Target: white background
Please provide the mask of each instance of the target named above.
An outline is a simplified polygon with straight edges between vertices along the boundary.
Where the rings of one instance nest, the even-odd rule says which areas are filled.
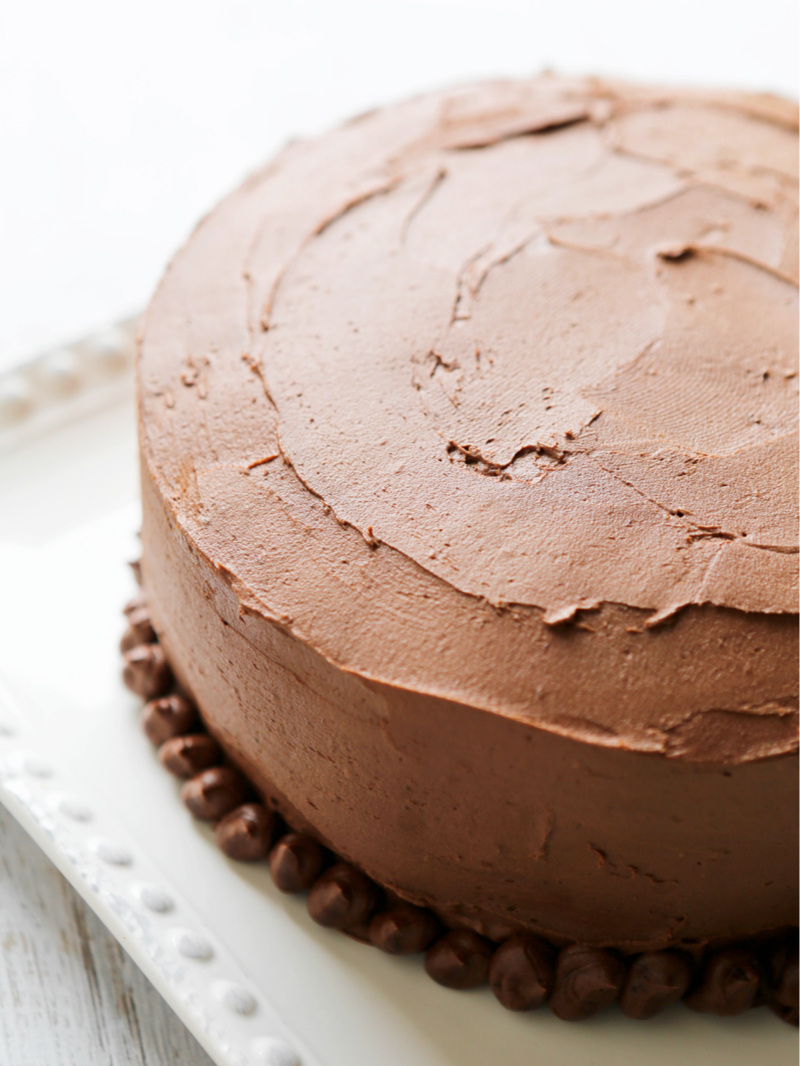
[[[548,65],[565,72],[610,73],[654,81],[721,83],[797,94],[797,0],[550,0],[546,3],[515,0],[141,0],[0,0],[0,366],[135,310],[146,301],[167,260],[203,212],[290,137],[314,133],[355,112],[407,94],[478,76],[529,73]]]

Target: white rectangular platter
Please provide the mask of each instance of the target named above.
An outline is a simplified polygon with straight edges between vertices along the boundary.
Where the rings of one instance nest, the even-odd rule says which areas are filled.
[[[178,786],[161,768],[138,726],[139,703],[119,683],[120,609],[135,589],[126,562],[136,558],[138,521],[135,426],[132,385],[128,376],[90,402],[66,404],[60,417],[37,423],[0,452],[0,799],[100,916],[220,1066],[598,1066],[717,1066],[745,1066],[757,1061],[784,1066],[797,1062],[797,1035],[764,1008],[728,1021],[699,1015],[679,1006],[647,1024],[628,1021],[616,1010],[577,1025],[561,1023],[545,1010],[520,1016],[501,1010],[488,990],[455,994],[427,980],[418,959],[394,959],[313,925],[300,899],[284,897],[273,887],[265,867],[231,863],[216,849],[210,831],[193,821],[178,801]]]

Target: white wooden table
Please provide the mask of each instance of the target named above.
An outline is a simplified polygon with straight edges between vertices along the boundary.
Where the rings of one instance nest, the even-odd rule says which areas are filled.
[[[212,1066],[211,1061],[110,933],[6,810],[0,805],[0,1065],[9,1066]]]

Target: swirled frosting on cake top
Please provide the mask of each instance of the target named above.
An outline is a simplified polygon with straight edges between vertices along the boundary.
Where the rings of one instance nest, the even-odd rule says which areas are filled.
[[[766,96],[653,90],[547,76],[446,92],[362,117],[321,140],[294,144],[205,221],[174,263],[144,323],[142,369],[143,453],[182,530],[229,578],[243,608],[275,619],[347,671],[468,702],[607,744],[692,758],[755,759],[795,744],[794,616],[797,609],[797,113],[788,102]]]

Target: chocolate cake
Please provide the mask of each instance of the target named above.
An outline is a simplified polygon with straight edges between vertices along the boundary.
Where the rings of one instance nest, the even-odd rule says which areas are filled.
[[[797,1020],[797,588],[797,107],[781,98],[732,92],[664,90],[546,76],[449,90],[364,115],[321,139],[293,144],[210,213],[171,264],[141,325],[138,372],[143,506],[141,586],[124,643],[127,683],[150,700],[145,724],[194,813],[217,823],[222,849],[241,859],[268,858],[279,888],[308,892],[311,917],[391,951],[425,951],[427,972],[451,988],[488,982],[505,1006],[522,1010],[547,1001],[562,1018],[582,1018],[618,998],[629,1015],[644,1018],[681,996],[694,1008],[732,1014],[766,999],[788,1020]]]

